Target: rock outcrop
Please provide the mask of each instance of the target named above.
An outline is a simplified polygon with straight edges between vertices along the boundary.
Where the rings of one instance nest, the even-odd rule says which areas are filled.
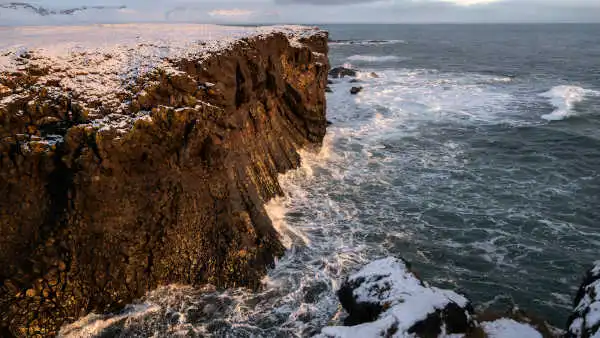
[[[361,91],[362,93],[363,87],[352,87],[350,90],[350,94],[355,95],[359,94]]]
[[[567,338],[588,338],[600,336],[600,261],[598,261],[593,268],[589,270],[576,296],[574,306],[574,311],[568,321],[568,332],[566,335]]]
[[[376,337],[367,332],[381,332],[383,336],[406,335],[410,334],[422,337],[436,337],[442,334],[464,333],[474,327],[473,308],[465,297],[454,292],[433,287],[422,281],[411,272],[407,263],[401,259],[387,258],[368,264],[356,273],[350,276],[343,284],[338,293],[341,304],[348,313],[344,324],[354,327],[344,327],[326,328],[322,331],[325,337],[341,337],[348,336],[351,332],[356,337]]]
[[[455,292],[434,287],[421,280],[411,271],[408,263],[401,259],[393,258],[386,258],[368,264],[350,277],[343,283],[338,293],[341,304],[348,314],[342,326],[324,328],[318,338],[371,338],[380,337],[397,338],[412,337],[435,338],[440,337],[489,338],[529,338],[558,337],[559,333],[549,327],[546,323],[533,320],[518,311],[503,315],[485,313],[481,314],[476,313],[467,298]]]
[[[94,27],[67,27],[47,29],[15,28],[4,37],[6,49],[0,51],[0,248],[0,336],[53,336],[63,324],[90,312],[102,313],[120,308],[158,286],[171,283],[199,284],[209,282],[220,287],[239,286],[257,287],[264,272],[284,250],[263,206],[266,201],[282,193],[277,175],[299,165],[298,149],[321,143],[326,130],[325,101],[328,68],[326,32],[300,27],[251,28],[189,25],[110,25]],[[13,42],[30,48],[10,47]]]
[[[329,72],[329,76],[335,79],[339,78],[343,78],[347,76],[350,77],[356,77],[358,73],[359,72],[353,69],[342,67],[337,67],[332,69]]]

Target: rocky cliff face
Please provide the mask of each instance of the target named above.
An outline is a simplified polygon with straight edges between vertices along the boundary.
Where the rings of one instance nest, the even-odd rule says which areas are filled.
[[[6,47],[0,53],[0,249],[0,336],[55,335],[62,324],[90,312],[114,311],[157,286],[170,283],[212,283],[222,287],[235,286],[256,287],[265,270],[284,250],[262,205],[280,192],[277,175],[299,165],[298,149],[321,143],[326,128],[324,91],[327,79],[327,33],[299,27],[250,29],[203,26],[126,26],[89,28],[55,28],[52,37],[68,37],[27,48]],[[16,31],[8,39],[30,42],[31,31]],[[98,43],[109,48],[92,47]]]

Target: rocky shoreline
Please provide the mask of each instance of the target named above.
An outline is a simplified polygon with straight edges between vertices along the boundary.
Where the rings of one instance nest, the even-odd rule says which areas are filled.
[[[586,274],[574,300],[572,313],[564,327],[557,328],[532,314],[517,308],[509,309],[503,313],[487,310],[478,311],[466,296],[453,291],[436,288],[419,278],[408,262],[401,258],[387,257],[368,264],[346,278],[337,292],[340,303],[344,310],[345,319],[342,326],[333,326],[324,328],[317,338],[356,338],[371,337],[402,338],[406,337],[435,338],[439,337],[466,338],[591,338],[600,337],[600,261],[596,262]],[[360,83],[361,79],[378,77],[377,73],[362,73],[357,69],[344,67],[333,67],[329,74],[330,91],[335,91],[335,84],[345,82],[349,84]],[[358,95],[364,87],[352,87],[348,95]]]
[[[512,309],[505,313],[496,313],[489,311],[476,311],[470,301],[464,296],[453,291],[436,288],[421,280],[411,269],[409,263],[400,258],[388,257],[368,264],[346,279],[337,293],[341,303],[347,314],[343,326],[325,327],[318,338],[399,337],[420,337],[424,338],[449,337],[477,338],[481,337],[498,338],[591,338],[600,336],[600,262],[596,262],[594,267],[589,270],[575,300],[573,313],[564,331],[526,313],[518,309]]]
[[[305,27],[273,27],[253,28],[194,25],[141,25],[73,27],[12,28],[0,41],[0,216],[1,247],[0,336],[54,336],[61,326],[91,312],[100,313],[115,311],[159,286],[175,283],[194,284],[210,283],[222,287],[257,287],[264,272],[285,251],[264,209],[265,202],[282,193],[277,176],[300,165],[299,149],[319,145],[325,134],[325,91],[328,69],[327,32]]]

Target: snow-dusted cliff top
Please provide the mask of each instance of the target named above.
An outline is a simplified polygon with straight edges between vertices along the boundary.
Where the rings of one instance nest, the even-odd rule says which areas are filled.
[[[293,45],[300,38],[319,33],[315,28],[297,26],[241,27],[189,24],[119,24],[110,25],[35,27],[0,27],[0,74],[4,76],[33,69],[42,70],[42,76],[35,81],[40,84],[51,83],[78,96],[94,97],[104,103],[115,102],[118,97],[118,93],[132,81],[157,68],[170,72],[177,72],[172,67],[172,62],[184,58],[199,60],[221,52],[242,38],[265,37],[278,32],[286,34]],[[2,99],[0,104],[10,101],[15,94]]]

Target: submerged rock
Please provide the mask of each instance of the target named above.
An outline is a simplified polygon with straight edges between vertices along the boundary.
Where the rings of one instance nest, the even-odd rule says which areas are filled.
[[[565,337],[570,338],[583,338],[600,337],[600,261],[598,261],[593,268],[589,270],[576,296],[574,306],[574,310],[568,321],[568,332]]]
[[[358,94],[358,93],[362,92],[363,88],[364,87],[352,87],[350,91],[351,94],[354,95]]]
[[[343,78],[347,76],[350,77],[356,77],[358,72],[356,70],[343,67],[338,67],[331,69],[329,72],[329,76],[333,78]]]

